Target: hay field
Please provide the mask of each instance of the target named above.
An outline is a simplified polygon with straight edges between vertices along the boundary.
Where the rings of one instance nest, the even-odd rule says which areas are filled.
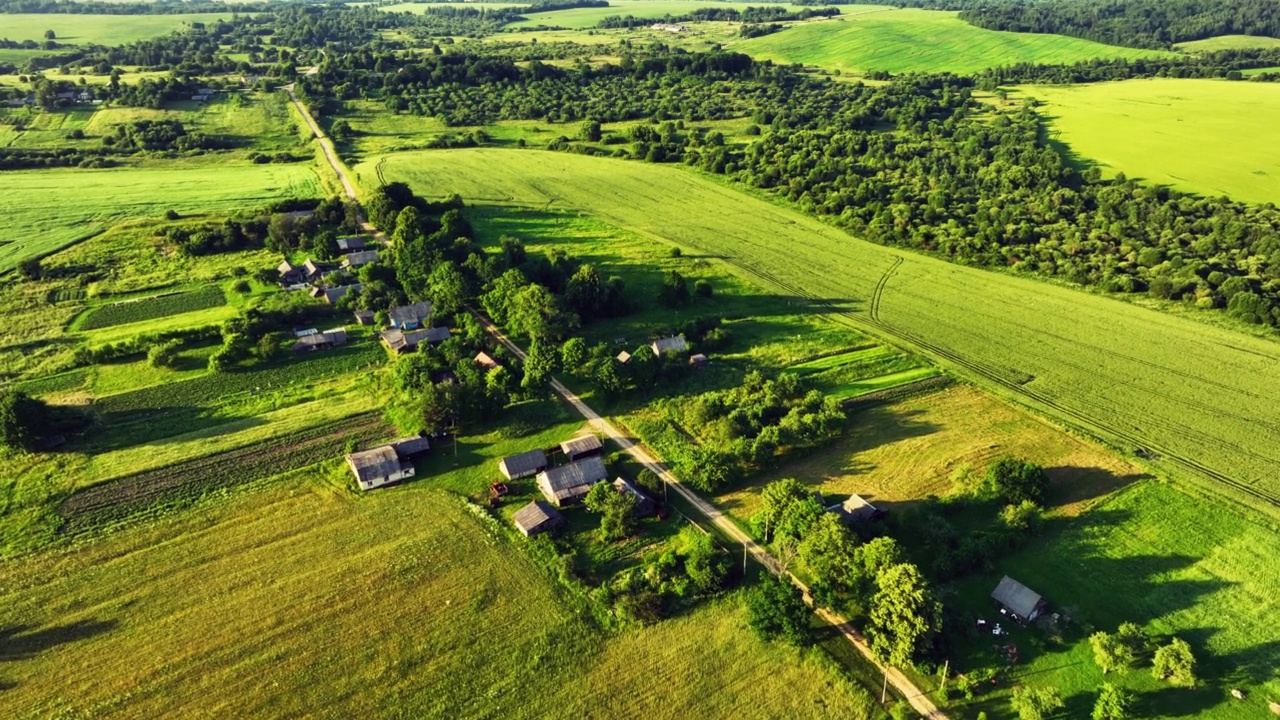
[[[123,219],[161,215],[170,208],[184,214],[224,212],[260,206],[287,197],[318,197],[321,192],[318,176],[308,163],[263,165],[194,162],[163,167],[98,170],[61,169],[5,172],[8,209],[0,218],[0,272],[10,269],[23,259],[43,255],[100,232]]]
[[[1174,46],[1178,50],[1191,53],[1202,52],[1210,52],[1222,50],[1262,48],[1273,48],[1280,47],[1280,39],[1263,36],[1235,35],[1226,35],[1201,40],[1179,43]]]
[[[614,717],[870,717],[871,698],[818,661],[786,647],[761,644],[746,627],[745,614],[734,596],[655,627],[603,639],[559,594],[559,588],[506,532],[468,511],[458,499],[430,488],[431,477],[400,488],[358,496],[337,485],[350,482],[344,467],[334,461],[275,486],[181,516],[120,532],[70,551],[20,558],[0,566],[0,613],[6,661],[0,669],[8,718],[89,715],[101,718],[174,717],[351,717],[552,718],[602,711]]]
[[[1064,86],[1023,86],[1019,91],[1045,103],[1044,114],[1050,118],[1050,131],[1085,161],[1097,163],[1109,177],[1121,171],[1129,177],[1209,196],[1227,195],[1233,199],[1259,203],[1280,202],[1280,122],[1280,86],[1273,83],[1172,79],[1152,79]]]
[[[761,4],[748,2],[699,2],[695,0],[611,0],[608,7],[596,8],[576,8],[539,13],[525,14],[527,20],[511,24],[511,28],[551,26],[573,29],[584,29],[594,27],[607,16],[631,16],[658,19],[668,15],[677,16],[688,13],[699,8],[721,8],[732,7],[740,10]],[[845,13],[858,11],[865,6],[841,6],[841,11]],[[803,9],[799,6],[782,5],[790,9]]]
[[[1157,52],[1112,46],[1059,35],[1005,32],[982,29],[962,21],[952,12],[881,8],[877,10],[857,11],[834,19],[808,21],[771,35],[725,44],[729,49],[776,62],[809,64],[844,70],[904,72],[939,72],[970,73],[994,66],[1023,62],[1048,63],[1069,63],[1096,58],[1150,56]]]
[[[474,149],[402,153],[358,165],[355,172],[366,186],[377,182],[377,165],[387,180],[404,180],[429,197],[458,192],[469,202],[493,202],[579,210],[638,234],[725,259],[745,278],[765,288],[831,303],[831,316],[923,352],[979,383],[1115,445],[1122,453],[1143,449],[1154,469],[1225,492],[1269,512],[1280,502],[1280,425],[1273,410],[1280,401],[1280,383],[1274,382],[1280,343],[1200,322],[1181,314],[1166,313],[1036,280],[974,269],[862,242],[813,219],[677,168],[549,152]],[[888,277],[874,318],[868,310],[881,278]]]

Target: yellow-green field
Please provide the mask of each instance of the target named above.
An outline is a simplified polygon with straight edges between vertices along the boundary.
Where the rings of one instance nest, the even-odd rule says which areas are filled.
[[[1179,43],[1174,46],[1178,50],[1186,52],[1210,52],[1224,50],[1264,48],[1273,48],[1280,47],[1280,39],[1263,36],[1233,35],[1225,35],[1201,40]]]
[[[511,28],[531,27],[543,25],[579,29],[592,28],[606,17],[631,15],[639,18],[661,18],[668,15],[677,16],[688,13],[699,8],[735,8],[740,10],[761,3],[741,2],[699,2],[695,0],[612,0],[606,8],[577,8],[525,15],[527,21],[511,24]],[[863,6],[841,6],[842,12],[855,12]],[[781,5],[789,9],[803,9],[799,6]]]
[[[355,496],[344,465],[332,462],[269,488],[174,518],[126,530],[77,549],[17,559],[0,566],[0,617],[6,662],[0,668],[7,717],[91,716],[101,718],[178,717],[423,717],[476,718],[646,717],[870,717],[875,702],[815,656],[756,641],[734,596],[648,629],[603,638],[559,594],[559,588],[508,533],[431,486],[431,477],[400,488]]]
[[[1280,85],[1268,83],[1170,79],[1153,79],[1079,85],[1023,87],[1021,91],[1044,102],[1044,114],[1050,118],[1050,131],[1085,161],[1098,163],[1108,176],[1120,172],[1149,183],[1166,184],[1188,192],[1259,203],[1280,202],[1280,104]]]
[[[307,163],[263,165],[211,161],[158,167],[98,170],[61,169],[32,171],[6,171],[5,176],[7,211],[0,216],[0,271],[10,269],[23,259],[49,253],[127,218],[157,216],[172,208],[180,213],[216,213],[262,206],[274,200],[292,197],[318,197],[321,191],[316,171]]]
[[[833,316],[922,351],[977,381],[1130,452],[1142,450],[1161,471],[1231,492],[1270,512],[1280,500],[1280,446],[1270,439],[1279,430],[1273,409],[1280,403],[1280,384],[1272,381],[1280,356],[1280,343],[1170,314],[1036,280],[974,269],[862,242],[804,215],[733,190],[689,171],[656,165],[537,151],[474,149],[402,153],[358,165],[356,171],[366,187],[377,182],[377,164],[387,180],[407,180],[419,193],[440,197],[456,191],[468,201],[578,210],[650,238],[728,262],[740,275],[765,288],[831,303]],[[867,311],[877,286],[891,272],[875,317]]]
[[[208,23],[223,18],[230,19],[230,13],[138,15],[100,15],[56,13],[52,14],[5,14],[0,25],[0,37],[15,41],[35,40],[41,42],[45,41],[45,32],[52,29],[56,35],[56,42],[66,45],[96,44],[114,46],[167,34],[184,28],[195,22]],[[68,48],[49,51],[14,49],[0,51],[0,61],[18,62],[29,57],[68,52]]]
[[[729,48],[756,58],[788,63],[803,63],[845,70],[904,72],[941,72],[970,73],[991,67],[1022,62],[1047,63],[1071,63],[1096,58],[1148,56],[1159,53],[1113,46],[1057,35],[1004,32],[982,29],[962,21],[952,12],[881,8],[869,10],[857,10],[837,18],[806,21],[783,31],[762,37],[726,43]]]

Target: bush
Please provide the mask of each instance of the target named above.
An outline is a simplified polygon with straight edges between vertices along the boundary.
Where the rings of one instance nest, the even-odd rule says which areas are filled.
[[[798,646],[806,645],[811,641],[810,614],[799,590],[789,582],[770,575],[745,594],[749,624],[758,637],[767,641],[782,638]]]
[[[42,275],[42,268],[41,261],[37,258],[32,258],[20,262],[17,267],[19,275],[26,280],[38,280]]]
[[[1152,674],[1159,679],[1167,679],[1172,683],[1189,687],[1196,686],[1197,680],[1194,671],[1195,660],[1188,643],[1178,638],[1173,638],[1169,644],[1160,647],[1154,652]]]
[[[1038,505],[1043,505],[1047,487],[1047,479],[1042,469],[1034,463],[1025,460],[1009,457],[999,458],[989,469],[986,478],[986,486],[989,492],[1008,503],[1017,505],[1025,501],[1030,501]]]
[[[705,279],[700,279],[695,282],[694,291],[697,296],[701,298],[708,299],[712,297],[713,293],[713,287],[710,281]]]
[[[147,354],[147,361],[151,366],[159,368],[172,368],[176,363],[181,343],[179,340],[174,339],[161,342],[151,347]]]

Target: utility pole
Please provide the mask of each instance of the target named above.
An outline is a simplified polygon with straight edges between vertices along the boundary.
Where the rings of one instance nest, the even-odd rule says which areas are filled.
[[[743,559],[743,567],[744,579],[747,572],[747,544],[745,540],[743,543],[743,552],[744,550]]]
[[[882,706],[886,701],[887,697],[887,671],[888,667],[886,664],[884,672],[884,680],[882,688],[882,695],[881,702]]]

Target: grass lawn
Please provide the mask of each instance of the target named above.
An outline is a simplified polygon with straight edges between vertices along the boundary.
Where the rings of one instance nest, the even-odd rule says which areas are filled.
[[[309,164],[232,164],[210,160],[206,162],[177,163],[164,167],[99,170],[61,169],[5,172],[12,189],[8,194],[11,210],[0,219],[0,272],[14,267],[21,260],[50,253],[129,218],[161,216],[168,208],[183,213],[216,213],[261,206],[275,200],[291,197],[316,197],[320,192],[317,175]]]
[[[11,718],[76,713],[105,717],[172,716],[369,716],[542,718],[592,715],[658,717],[872,717],[874,702],[866,691],[851,685],[819,655],[758,642],[746,627],[745,614],[735,594],[648,629],[604,637],[565,600],[547,571],[533,562],[513,534],[435,487],[434,477],[357,497],[342,463],[330,462],[276,484],[186,514],[125,530],[72,550],[26,557],[0,565],[0,627],[5,628],[7,661],[0,673]]]
[[[729,264],[740,277],[767,291],[823,301],[827,314],[864,330],[888,335],[907,347],[926,347],[933,357],[1049,415],[1114,443],[1124,452],[1153,446],[1162,458],[1151,462],[1155,469],[1217,489],[1222,487],[1170,458],[1185,456],[1280,500],[1280,446],[1270,440],[1280,385],[1268,381],[1280,359],[1280,344],[1171,313],[1166,313],[1036,280],[975,269],[865,243],[799,213],[737,191],[698,174],[671,167],[550,152],[476,149],[403,153],[356,165],[355,172],[366,187],[376,182],[378,165],[387,180],[406,180],[421,194],[437,198],[458,191],[467,202],[575,210],[664,246],[679,245],[687,255],[708,255]],[[868,324],[865,310],[874,287],[899,253],[904,258],[883,294],[879,325]]]
[[[839,18],[805,21],[783,31],[762,37],[726,43],[726,47],[762,60],[819,65],[843,70],[905,72],[939,72],[970,73],[995,66],[1027,62],[1034,63],[1067,64],[1089,59],[1119,57],[1130,58],[1157,55],[1162,53],[1107,45],[1066,36],[995,31],[978,28],[959,19],[953,12],[881,8],[853,12]]]
[[[1237,200],[1260,203],[1280,202],[1280,127],[1272,119],[1280,115],[1280,86],[1270,83],[1169,79],[1154,79],[1066,86],[1020,87],[1021,92],[1044,102],[1050,131],[1084,161],[1097,163],[1108,176],[1119,172],[1155,184],[1169,185],[1184,191],[1211,196],[1225,195]]]

